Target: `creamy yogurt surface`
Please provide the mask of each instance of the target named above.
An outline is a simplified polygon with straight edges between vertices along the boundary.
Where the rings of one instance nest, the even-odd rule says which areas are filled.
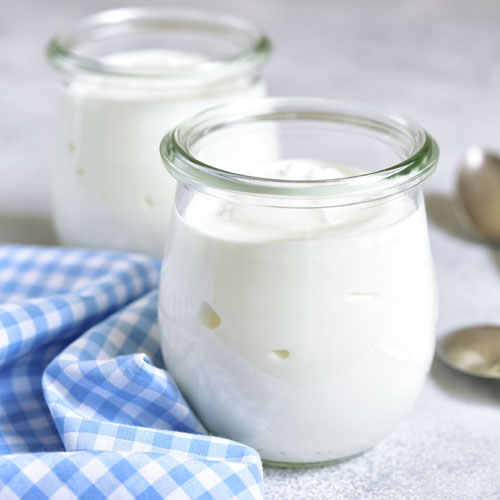
[[[57,233],[62,243],[70,245],[114,248],[142,252],[159,257],[163,254],[164,244],[171,215],[176,182],[165,171],[159,155],[159,145],[163,136],[183,119],[204,109],[227,101],[265,96],[265,90],[261,81],[243,77],[221,84],[189,88],[142,79],[112,79],[104,76],[73,80],[61,89],[59,144],[58,161],[53,173],[53,217]],[[168,68],[181,70],[195,66],[204,60],[199,55],[163,50],[143,50],[113,54],[103,58],[103,62],[126,68],[138,68],[150,71]]]
[[[180,212],[176,210],[163,268],[159,305],[159,317],[165,363],[198,416],[211,432],[243,442],[257,449],[265,461],[293,463],[314,463],[349,457],[368,449],[385,436],[413,405],[424,381],[433,355],[436,312],[435,285],[422,196],[409,192],[375,203],[329,208],[277,208],[224,201],[201,194],[193,194]],[[255,172],[267,171],[272,178],[328,178],[352,175],[353,170],[312,161],[294,160],[256,166]]]

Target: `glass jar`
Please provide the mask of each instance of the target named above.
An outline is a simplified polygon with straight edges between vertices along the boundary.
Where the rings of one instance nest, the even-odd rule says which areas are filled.
[[[259,73],[270,51],[269,40],[255,28],[244,21],[207,12],[154,7],[116,9],[92,15],[53,39],[48,45],[48,59],[61,74],[58,160],[53,173],[53,219],[58,236],[63,244],[78,246],[105,247],[143,252],[161,257],[175,192],[175,182],[161,167],[158,145],[165,131],[192,114],[222,102],[262,96],[266,93]]]
[[[159,320],[164,361],[198,416],[210,432],[245,443],[257,449],[266,463],[286,465],[314,464],[338,460],[363,452],[381,440],[412,407],[421,389],[433,357],[436,315],[436,292],[421,183],[435,170],[439,150],[434,140],[418,125],[396,114],[380,112],[364,106],[317,99],[284,98],[234,104],[209,110],[183,122],[162,140],[161,153],[168,171],[178,180],[175,211],[163,264],[159,302]]]

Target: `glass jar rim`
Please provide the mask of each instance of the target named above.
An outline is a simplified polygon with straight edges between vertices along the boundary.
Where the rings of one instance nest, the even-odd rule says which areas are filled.
[[[237,17],[187,8],[163,7],[130,7],[105,10],[84,17],[67,30],[56,35],[48,43],[46,52],[49,61],[55,68],[64,72],[84,72],[88,74],[116,77],[141,78],[159,80],[164,79],[182,82],[203,79],[221,79],[257,70],[268,58],[271,48],[271,43],[268,37],[252,24]],[[183,28],[203,32],[229,36],[244,42],[243,46],[236,54],[215,58],[209,58],[190,68],[165,68],[153,71],[142,68],[125,68],[120,65],[79,54],[76,49],[82,42],[99,39],[99,35],[113,36],[136,32],[140,29],[168,30],[174,28],[178,31]]]
[[[209,188],[254,196],[284,198],[327,200],[329,205],[340,205],[383,198],[411,188],[426,179],[435,170],[439,155],[439,149],[435,140],[417,123],[398,113],[383,111],[368,105],[321,98],[280,97],[249,100],[213,107],[185,120],[165,135],[160,145],[160,153],[165,167],[177,180],[198,190]],[[231,172],[200,161],[191,151],[190,145],[194,139],[203,137],[226,126],[245,122],[250,123],[260,120],[276,121],[283,120],[317,120],[357,126],[361,129],[382,132],[410,144],[410,152],[400,162],[375,171],[352,176],[317,180],[296,180],[255,176]]]

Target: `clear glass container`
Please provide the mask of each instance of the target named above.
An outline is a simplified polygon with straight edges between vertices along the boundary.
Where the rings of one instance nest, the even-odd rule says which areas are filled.
[[[164,132],[188,116],[217,104],[266,95],[260,69],[270,53],[269,40],[257,29],[242,20],[201,11],[154,7],[148,8],[126,8],[101,12],[84,19],[52,40],[48,47],[48,60],[60,73],[60,99],[58,160],[53,172],[53,220],[61,243],[76,246],[106,247],[144,252],[158,257],[162,255],[175,192],[175,181],[162,169],[158,146]]]
[[[284,98],[234,104],[209,110],[183,122],[163,139],[161,153],[168,171],[178,180],[174,218],[169,233],[160,286],[159,319],[164,360],[187,399],[209,431],[253,446],[267,463],[294,466],[341,460],[367,450],[388,434],[413,406],[428,372],[435,346],[436,292],[421,183],[434,171],[439,153],[435,141],[418,125],[403,117],[362,106],[326,100]]]

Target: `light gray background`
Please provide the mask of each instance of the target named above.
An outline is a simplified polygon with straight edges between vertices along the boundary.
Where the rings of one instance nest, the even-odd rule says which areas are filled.
[[[465,147],[476,142],[500,151],[500,3],[496,0],[359,1],[291,0],[181,0],[146,3],[196,6],[243,16],[264,28],[274,40],[274,54],[265,74],[273,95],[308,95],[363,101],[402,111],[422,123],[439,141],[442,153],[439,169],[425,185],[432,244],[439,284],[441,306],[439,334],[477,322],[500,323],[500,252],[470,240],[454,220],[451,202],[457,163]],[[265,470],[266,499],[330,499],[405,500],[448,499],[500,499],[500,383],[475,380],[453,373],[437,361],[416,408],[391,436],[365,455],[337,466],[297,471],[270,469]],[[83,14],[110,6],[123,6],[120,1],[20,0],[13,2],[3,1],[0,17],[0,242],[54,243],[49,220],[49,173],[53,155],[56,96],[55,76],[44,61],[44,45],[49,36]]]

